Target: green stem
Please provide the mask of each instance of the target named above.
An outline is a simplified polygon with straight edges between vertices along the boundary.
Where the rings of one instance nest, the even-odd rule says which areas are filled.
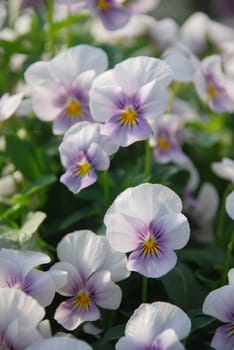
[[[142,279],[142,301],[143,303],[147,302],[148,288],[148,282],[147,277],[143,276]]]
[[[227,280],[227,275],[230,265],[232,253],[234,242],[234,232],[233,232],[230,240],[227,246],[227,250],[225,259],[223,271],[221,279],[221,285],[225,285]]]
[[[145,142],[145,169],[144,171],[145,175],[149,177],[151,173],[151,149],[149,143],[149,142],[147,139]]]
[[[50,51],[51,58],[52,57],[55,55],[55,41],[53,28],[54,12],[54,0],[47,0],[47,4],[48,20],[48,39]]]
[[[102,175],[102,179],[104,194],[104,199],[105,207],[108,207],[110,198],[110,188],[109,184],[110,184],[108,171],[106,170],[107,171],[103,171]]]
[[[225,208],[227,195],[229,194],[233,187],[233,184],[229,184],[226,188],[223,195],[221,202],[219,213],[218,220],[217,228],[216,241],[218,245],[222,245],[223,243],[223,229],[226,210]]]

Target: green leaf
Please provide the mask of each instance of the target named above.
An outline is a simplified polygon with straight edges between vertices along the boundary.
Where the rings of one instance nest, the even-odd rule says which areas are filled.
[[[6,135],[6,151],[12,162],[15,166],[17,170],[21,171],[25,178],[30,181],[34,181],[43,175],[48,174],[48,164],[43,157],[43,153],[40,149],[33,145],[33,143],[27,140],[20,139],[13,135]]]
[[[204,314],[203,314],[201,309],[196,309],[192,310],[186,311],[192,323],[192,327],[191,332],[195,331],[195,330],[203,328],[209,325],[215,321],[214,318],[211,317]]]
[[[106,342],[110,341],[117,340],[124,335],[125,325],[126,324],[119,324],[121,325],[117,325],[111,328],[105,333],[103,337],[103,341],[107,341]]]
[[[166,276],[164,276],[161,280],[167,292],[168,296],[172,302],[183,309],[200,308],[204,300],[206,293],[203,288],[195,278],[191,269],[182,263],[178,262],[175,268],[169,272]]]
[[[12,204],[17,204],[24,205],[28,203],[28,202],[31,198],[33,196],[39,192],[43,190],[50,185],[56,182],[57,179],[56,176],[52,175],[47,175],[49,176],[41,177],[30,186],[30,187],[25,193],[14,196],[12,200]]]

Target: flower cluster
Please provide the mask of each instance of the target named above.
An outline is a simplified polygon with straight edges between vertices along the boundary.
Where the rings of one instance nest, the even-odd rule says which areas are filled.
[[[234,127],[234,29],[226,24],[215,21],[203,12],[194,13],[180,25],[172,18],[163,18],[164,2],[159,10],[161,20],[152,15],[160,0],[57,0],[49,1],[23,0],[0,3],[0,50],[2,67],[0,85],[0,301],[0,350],[74,349],[79,350],[188,350],[201,349],[234,350],[234,227],[234,155],[233,151]]]

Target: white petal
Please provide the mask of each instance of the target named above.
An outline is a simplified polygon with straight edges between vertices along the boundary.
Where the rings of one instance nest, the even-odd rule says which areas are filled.
[[[127,264],[127,259],[126,255],[118,252],[112,249],[106,237],[101,237],[104,242],[106,246],[106,250],[107,254],[106,259],[103,266],[101,267],[105,270],[107,270],[111,273],[111,277],[112,281],[117,282],[129,277],[130,273],[126,266]]]
[[[146,342],[152,343],[157,336],[163,331],[170,328],[174,330],[178,338],[181,339],[188,335],[191,327],[191,322],[187,315],[178,307],[174,305],[164,302],[156,302],[151,304],[141,304],[139,308],[135,310],[134,314],[131,317],[126,325],[125,334],[140,340],[144,338]]]
[[[92,231],[86,230],[79,230],[81,231],[76,231],[65,236],[62,240],[58,245],[57,250],[59,259],[64,262],[68,262],[75,266],[83,277],[88,277],[102,266],[105,260],[106,256],[105,246],[101,238],[93,233]]]
[[[158,224],[162,229],[164,233],[163,238],[165,238],[167,247],[174,250],[180,249],[184,247],[188,242],[190,235],[190,229],[188,221],[186,217],[182,214],[169,214],[161,217],[158,221],[156,220]]]
[[[144,85],[153,80],[157,80],[157,82],[161,84],[162,87],[166,88],[171,81],[172,77],[172,73],[170,67],[164,62],[162,60],[151,57],[143,57],[136,57],[130,58],[116,65],[113,71],[114,78],[127,94],[132,94],[138,91],[139,88]]]
[[[85,342],[69,336],[64,336],[60,335],[62,336],[55,336],[48,339],[42,340],[33,344],[25,349],[26,350],[49,350],[53,349],[62,350],[68,350],[66,349],[73,350],[92,350],[92,348]]]
[[[24,278],[32,268],[38,265],[44,264],[50,262],[50,257],[47,255],[43,253],[34,251],[20,251],[9,249],[2,248],[0,251],[0,258],[7,259],[14,263],[17,268],[21,273],[21,274]]]
[[[87,283],[87,289],[90,285],[93,290],[94,288],[94,296],[93,298],[95,303],[99,306],[103,308],[115,310],[118,309],[119,306],[121,302],[122,297],[122,293],[120,287],[111,280],[111,275],[109,271],[100,271],[93,274]]]
[[[51,60],[49,66],[49,70],[53,76],[56,76],[58,81],[63,82],[70,82],[77,78],[78,75],[85,71],[94,70],[98,75],[102,72],[107,68],[108,62],[106,53],[102,49],[93,47],[89,45],[78,45],[67,50],[61,53]]]
[[[139,237],[139,232],[145,231],[145,227],[144,223],[135,217],[131,217],[127,215],[121,215],[115,214],[117,215],[111,215],[108,221],[106,233],[106,236],[109,242],[113,249],[117,250],[118,252],[125,253],[134,250],[138,245],[140,241]]]
[[[233,322],[234,320],[233,315],[234,293],[234,286],[232,285],[227,285],[212,291],[212,292],[209,293],[204,302],[203,307],[203,313],[210,315],[214,317],[223,322]]]
[[[20,326],[31,329],[36,327],[39,322],[41,321],[45,314],[43,307],[39,305],[37,301],[23,292],[19,290],[12,288],[11,289],[7,288],[0,288],[0,311],[1,315],[0,322],[0,328],[2,329],[6,328],[9,324],[15,320],[19,322]]]

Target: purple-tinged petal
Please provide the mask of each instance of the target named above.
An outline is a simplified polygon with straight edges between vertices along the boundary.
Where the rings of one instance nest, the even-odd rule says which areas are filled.
[[[54,264],[51,269],[52,272],[57,271],[61,271],[66,272],[67,276],[67,280],[66,284],[62,286],[57,289],[58,293],[64,296],[74,296],[77,292],[83,285],[83,280],[78,270],[73,265],[68,262],[59,262],[55,264]]]
[[[171,214],[165,215],[160,218],[155,220],[151,224],[156,227],[160,227],[163,232],[163,238],[165,243],[169,249],[171,249],[175,250],[183,248],[188,242],[190,235],[190,229],[188,221],[186,217],[182,214],[175,214]]]
[[[33,344],[36,342],[41,340],[42,338],[41,334],[39,333],[37,329],[21,327],[20,320],[15,320],[8,326],[4,333],[4,339],[3,344],[1,343],[3,349],[24,349],[29,345]]]
[[[118,114],[111,117],[102,128],[102,133],[112,138],[116,144],[121,145],[119,146],[125,147],[137,141],[143,140],[147,139],[150,135],[152,131],[151,127],[149,125],[145,119],[140,116],[136,118],[137,120],[134,125],[130,124],[124,124],[120,121],[121,115],[119,112]]]
[[[107,227],[106,236],[111,246],[116,250],[120,252],[125,253],[133,250],[137,248],[137,247],[141,241],[140,237],[143,232],[147,233],[147,227],[142,221],[137,218],[126,215],[120,215],[116,214],[109,217]]]
[[[54,82],[47,82],[42,84],[32,87],[32,107],[34,112],[38,118],[44,121],[51,121],[56,119],[61,112],[61,107],[56,102],[59,96],[64,93],[63,88]]]
[[[86,176],[82,176],[74,174],[74,169],[69,168],[60,178],[60,182],[61,182],[66,186],[67,186],[70,191],[74,193],[78,193],[83,189],[91,185],[95,182],[97,178],[96,174],[92,168]]]
[[[54,317],[57,322],[61,324],[64,328],[68,330],[72,330],[76,329],[79,325],[86,321],[94,321],[100,318],[100,313],[98,309],[91,299],[89,302],[89,304],[88,308],[84,308],[76,306],[76,297],[73,297],[61,303],[56,310]]]
[[[111,31],[114,30],[116,30],[123,27],[124,26],[128,23],[130,16],[130,12],[126,9],[119,7],[118,7],[109,8],[109,9],[105,11],[100,11],[100,18],[105,28]]]
[[[25,293],[32,296],[35,299],[39,302],[39,304],[45,307],[51,304],[52,301],[54,297],[56,289],[54,282],[51,277],[49,273],[45,271],[31,270],[25,278],[23,284],[22,288]]]
[[[9,260],[17,266],[18,272],[19,270],[23,278],[24,277],[25,277],[32,268],[38,265],[42,264],[49,263],[51,259],[50,258],[49,256],[43,253],[39,252],[26,250],[24,251],[19,251],[11,249],[7,249],[3,248],[0,251],[0,258],[7,259]]]
[[[213,291],[209,293],[204,302],[203,307],[203,313],[210,315],[214,317],[223,322],[234,322],[234,286],[232,285],[227,285]]]
[[[172,329],[167,329],[157,336],[152,345],[153,350],[154,349],[167,350],[183,350],[185,349],[183,345],[179,342],[178,338],[174,330]]]
[[[106,75],[108,79],[109,75],[107,71],[95,79],[91,88],[90,93],[90,108],[93,118],[99,122],[104,122],[110,119],[114,115],[116,114],[117,108],[117,104],[119,100],[123,94],[122,88],[121,87],[108,84],[108,80],[107,79],[107,84],[104,79]],[[100,85],[98,85],[99,80]],[[102,81],[103,85],[101,83]]]
[[[86,287],[89,291],[94,302],[99,306],[103,308],[108,309],[117,310],[121,302],[122,294],[120,287],[111,280],[111,275],[109,271],[100,271],[95,273],[91,276],[87,282]]]
[[[118,342],[116,344],[116,350],[143,350],[147,349],[147,344],[141,340],[137,339],[136,339],[133,337],[127,336],[123,336],[125,337],[120,338]]]
[[[147,277],[154,278],[158,278],[166,274],[175,266],[177,261],[177,257],[173,250],[169,249],[165,246],[161,245],[160,248],[156,254],[153,253],[145,254],[143,252],[142,244],[140,244],[138,248],[131,253],[128,260],[127,266],[130,271],[135,271]]]
[[[106,170],[108,169],[110,164],[110,160],[107,154],[101,148],[99,145],[99,144],[93,142],[90,146],[87,151],[87,158],[91,160],[92,164],[93,167],[97,170]]]
[[[219,327],[216,331],[214,336],[212,339],[211,344],[212,348],[216,349],[217,350],[233,350],[234,346],[234,334],[233,330],[234,328],[234,324],[230,324]]]

